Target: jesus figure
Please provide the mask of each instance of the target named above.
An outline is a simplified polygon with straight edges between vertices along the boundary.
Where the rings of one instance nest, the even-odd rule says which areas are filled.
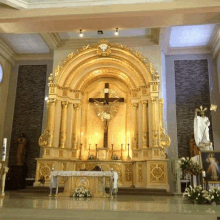
[[[208,158],[206,160],[209,164],[208,171],[207,169],[207,174],[211,174],[211,179],[217,181],[218,179],[218,172],[220,175],[220,170],[219,161],[215,158],[213,153],[210,153]]]

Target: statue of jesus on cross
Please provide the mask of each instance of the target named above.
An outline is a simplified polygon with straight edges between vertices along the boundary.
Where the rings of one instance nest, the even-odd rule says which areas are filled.
[[[96,112],[98,117],[105,123],[104,132],[104,148],[108,148],[108,122],[114,117],[118,110],[117,106],[115,105],[120,102],[124,102],[124,98],[110,98],[109,95],[109,83],[105,83],[105,87],[104,92],[105,95],[104,98],[90,98],[89,101],[90,103],[94,103]]]

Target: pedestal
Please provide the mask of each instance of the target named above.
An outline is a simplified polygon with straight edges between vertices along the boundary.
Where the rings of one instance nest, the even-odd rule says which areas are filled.
[[[24,189],[26,185],[25,179],[27,176],[27,167],[25,166],[11,166],[8,173],[6,180],[6,189],[11,189],[15,190],[20,189]]]

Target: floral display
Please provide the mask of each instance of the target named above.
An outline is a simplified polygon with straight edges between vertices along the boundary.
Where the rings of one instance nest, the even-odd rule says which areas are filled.
[[[183,192],[183,196],[192,202],[201,204],[202,203],[211,203],[216,202],[214,203],[219,204],[220,202],[220,187],[215,187],[211,189],[208,191],[203,189],[201,185],[195,187],[189,186],[190,187],[186,188],[184,194]]]
[[[86,189],[83,187],[78,187],[80,188],[75,188],[75,190],[72,195],[74,197],[91,197],[92,194],[91,193],[88,189]]]

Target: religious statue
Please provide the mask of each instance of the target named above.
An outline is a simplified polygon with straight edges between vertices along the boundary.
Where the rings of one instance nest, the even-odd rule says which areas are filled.
[[[207,175],[210,175],[212,180],[213,180],[217,181],[218,179],[219,174],[220,176],[220,166],[218,160],[215,158],[213,153],[210,153],[208,158],[206,160],[208,164],[209,162],[209,166],[207,170]]]
[[[17,154],[17,165],[20,166],[24,166],[25,164],[25,158],[26,148],[27,140],[24,135],[25,134],[21,133],[19,138],[17,140],[18,145]]]
[[[193,156],[199,155],[199,149],[195,142],[194,135],[193,133],[189,142],[190,150],[190,157],[195,157]]]
[[[210,123],[209,118],[205,116],[205,111],[208,109],[206,108],[203,109],[202,105],[201,107],[200,105],[200,109],[196,109],[195,111],[194,126],[194,136],[196,144],[201,150],[213,150],[212,143],[210,142],[209,133],[209,129]],[[199,111],[201,116],[197,116],[198,113]]]

